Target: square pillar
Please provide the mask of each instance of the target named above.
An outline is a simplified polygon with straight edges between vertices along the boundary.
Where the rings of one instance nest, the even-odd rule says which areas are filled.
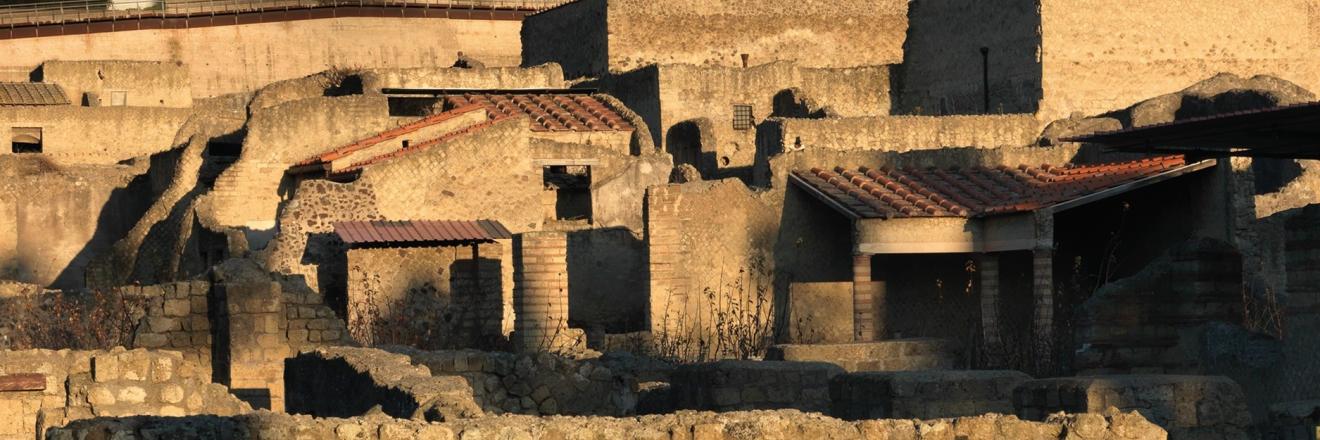
[[[977,255],[978,269],[980,276],[980,297],[982,334],[985,359],[990,366],[1000,366],[1002,351],[1001,331],[999,325],[1000,295],[999,270],[999,254],[986,254]]]
[[[884,302],[884,291],[882,283],[873,282],[871,266],[873,255],[866,254],[854,256],[853,271],[854,275],[853,284],[854,342],[869,342],[884,338],[886,334],[883,319],[886,308]]]
[[[1053,261],[1054,251],[1050,248],[1038,248],[1033,250],[1033,314],[1034,342],[1036,350],[1035,358],[1039,366],[1046,366],[1052,363],[1054,339],[1054,300]]]

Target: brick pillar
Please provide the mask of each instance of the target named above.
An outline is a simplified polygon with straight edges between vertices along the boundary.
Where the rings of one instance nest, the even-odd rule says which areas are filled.
[[[884,326],[883,318],[886,308],[883,299],[884,294],[882,285],[873,281],[871,266],[872,255],[855,255],[853,264],[854,280],[853,292],[854,342],[869,342],[884,338],[886,333]]]
[[[218,369],[215,380],[229,386],[234,395],[258,408],[267,408],[273,411],[284,411],[283,365],[291,351],[286,338],[287,324],[280,283],[263,281],[226,283],[217,285],[212,291],[216,296],[218,322],[216,343],[212,350],[218,350],[215,362]]]
[[[980,295],[982,332],[985,360],[989,366],[1000,366],[1002,352],[1001,335],[999,324],[1000,292],[999,279],[999,254],[979,254],[978,259],[978,268],[980,275]]]
[[[1038,365],[1047,365],[1052,364],[1054,335],[1054,312],[1053,249],[1047,248],[1033,249],[1033,293],[1034,305],[1033,312],[1034,342],[1037,349],[1035,355]]]
[[[567,235],[561,232],[529,232],[515,237],[515,327],[513,338],[515,348],[520,351],[552,351],[559,347],[560,340],[568,336],[568,322]]]
[[[686,257],[682,234],[684,219],[679,208],[680,189],[668,186],[658,186],[648,189],[646,210],[646,241],[648,252],[648,285],[649,327],[653,336],[658,337],[677,330],[674,325],[687,313],[688,280],[681,266]]]

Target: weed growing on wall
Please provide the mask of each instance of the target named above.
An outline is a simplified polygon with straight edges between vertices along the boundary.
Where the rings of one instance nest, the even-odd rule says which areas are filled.
[[[724,359],[761,359],[773,341],[774,332],[772,295],[765,286],[754,283],[764,272],[764,263],[754,259],[748,267],[740,268],[735,279],[728,283],[721,281],[718,288],[706,287],[694,298],[680,297],[671,293],[665,307],[665,323],[659,333],[653,335],[650,346],[640,351],[664,360],[677,363],[690,363]]]

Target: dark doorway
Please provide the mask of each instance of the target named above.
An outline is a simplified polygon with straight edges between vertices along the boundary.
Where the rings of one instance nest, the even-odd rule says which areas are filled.
[[[11,142],[12,148],[12,152],[17,154],[32,153],[43,153],[42,134],[42,129],[39,127],[14,127],[12,130],[12,137]]]
[[[591,171],[590,166],[578,165],[552,165],[544,167],[544,185],[546,189],[555,191],[554,218],[558,220],[585,220],[590,222],[592,217],[591,180]]]

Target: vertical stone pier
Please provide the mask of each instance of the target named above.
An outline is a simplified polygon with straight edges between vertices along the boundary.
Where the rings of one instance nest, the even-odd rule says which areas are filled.
[[[999,254],[979,254],[977,259],[980,276],[980,292],[981,322],[985,361],[991,366],[998,366],[1002,361],[1001,357],[1002,353],[1001,336],[999,324],[1000,295],[999,276]]]
[[[872,274],[872,255],[868,254],[854,255],[853,271],[854,275],[853,297],[854,327],[853,341],[858,342],[869,342],[885,338],[885,332],[882,315],[885,311],[883,301],[878,301],[884,292],[880,285],[873,281]]]
[[[519,351],[555,351],[569,340],[568,313],[567,238],[563,232],[531,232],[517,235],[514,240],[514,278],[515,328],[512,338],[515,349]]]
[[[233,394],[256,408],[265,408],[275,411],[284,411],[284,360],[291,354],[286,336],[287,322],[283,304],[281,287],[277,282],[262,281],[217,284],[213,291],[218,307],[213,308],[218,314],[215,343],[213,347],[215,380],[230,387]]]

